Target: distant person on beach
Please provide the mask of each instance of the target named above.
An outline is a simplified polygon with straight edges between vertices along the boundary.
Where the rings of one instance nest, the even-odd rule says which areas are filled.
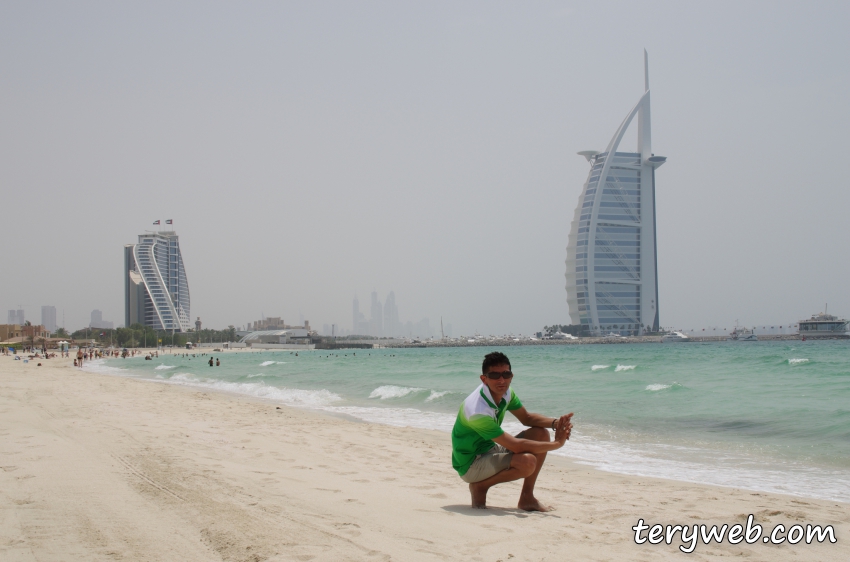
[[[553,418],[527,411],[510,385],[513,375],[509,359],[502,352],[492,352],[485,356],[482,366],[481,385],[463,401],[452,432],[452,466],[469,486],[472,507],[486,509],[487,491],[494,485],[523,478],[524,482],[518,504],[518,508],[529,511],[549,511],[553,509],[542,504],[534,497],[534,487],[548,451],[560,449],[570,437],[572,413]],[[527,429],[514,436],[505,433],[501,428],[506,411],[510,411]],[[555,429],[555,439],[551,442],[549,428]]]
[[[213,359],[214,358],[210,357],[209,362],[208,362],[210,367],[213,367]]]
[[[215,366],[220,366],[220,362],[218,358],[217,357],[215,364],[217,365]]]
[[[83,358],[83,353],[81,349],[78,349],[77,356],[77,365],[82,368]]]

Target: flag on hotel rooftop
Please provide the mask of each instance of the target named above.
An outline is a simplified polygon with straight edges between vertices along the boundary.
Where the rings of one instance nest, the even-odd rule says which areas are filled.
[[[167,221],[166,219],[166,224],[173,224],[173,220],[172,219],[168,219]]]
[[[153,222],[153,225],[160,225],[160,220],[157,220]]]

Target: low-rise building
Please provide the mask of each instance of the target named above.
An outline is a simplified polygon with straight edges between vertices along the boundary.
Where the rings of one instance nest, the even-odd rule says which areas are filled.
[[[31,338],[37,340],[50,337],[50,332],[44,326],[40,325],[33,326],[31,325],[5,324],[0,326],[0,341],[8,342],[11,341],[27,341]]]
[[[245,343],[249,345],[256,344],[310,344],[310,336],[308,330],[301,328],[295,329],[279,330],[270,330],[256,331],[252,332],[241,339],[239,343]]]
[[[25,339],[32,338],[37,339],[50,337],[50,332],[42,325],[28,326],[26,325],[21,327],[22,334]]]
[[[269,317],[254,322],[248,325],[248,331],[256,332],[259,331],[284,330],[295,330],[302,329],[309,332],[311,329],[308,320],[305,320],[303,326],[293,326],[285,324],[285,323],[281,317]]]
[[[0,327],[0,340],[5,342],[12,341],[17,338],[21,338],[22,335],[21,330],[22,326],[18,324],[2,324]]]

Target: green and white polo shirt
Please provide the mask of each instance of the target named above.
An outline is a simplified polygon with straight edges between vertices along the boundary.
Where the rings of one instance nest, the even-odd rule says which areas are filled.
[[[474,461],[477,455],[485,453],[495,446],[493,439],[500,437],[504,432],[501,427],[506,410],[517,410],[523,406],[511,387],[506,394],[510,399],[503,397],[497,407],[489,390],[483,383],[475,391],[466,398],[460,408],[452,433],[452,466],[461,476],[465,474]]]

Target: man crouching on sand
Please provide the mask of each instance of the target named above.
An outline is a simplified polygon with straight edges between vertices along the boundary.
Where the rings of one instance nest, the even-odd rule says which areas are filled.
[[[452,464],[464,481],[468,482],[473,507],[486,509],[486,498],[489,488],[497,484],[525,478],[518,504],[518,508],[529,511],[549,511],[553,508],[541,504],[534,496],[534,487],[548,451],[560,449],[570,437],[572,412],[557,419],[528,412],[510,386],[513,376],[509,359],[503,353],[493,352],[486,355],[482,366],[481,385],[463,401],[452,432]],[[530,428],[514,436],[504,433],[501,426],[507,409],[522,423]],[[550,441],[549,428],[555,429],[555,441]]]

